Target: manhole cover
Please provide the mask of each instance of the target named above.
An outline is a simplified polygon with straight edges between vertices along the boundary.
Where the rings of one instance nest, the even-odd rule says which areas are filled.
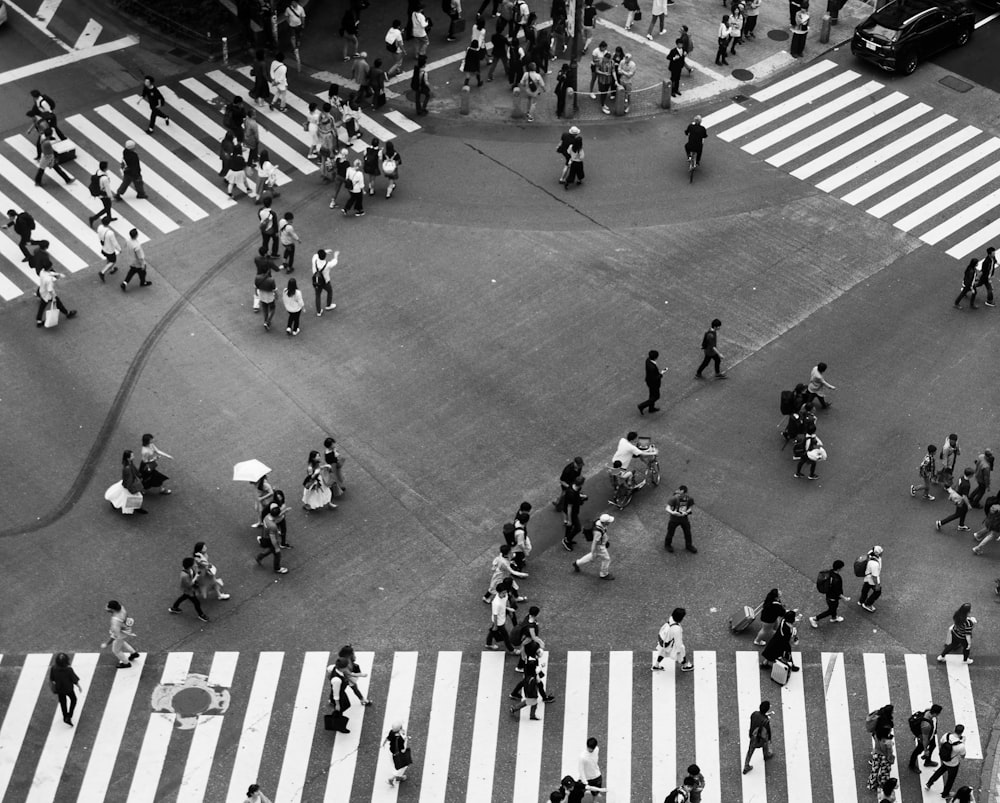
[[[750,70],[739,68],[732,70],[731,75],[738,80],[743,81],[748,81],[753,79],[754,75]]]
[[[790,35],[788,30],[784,29],[773,29],[767,32],[767,37],[773,41],[787,41]]]
[[[732,102],[737,103],[742,103],[748,99],[746,96],[739,94],[731,97]]]
[[[608,11],[612,8],[612,4],[602,0],[599,2],[595,2],[594,7],[598,10],[602,12]]]
[[[971,89],[973,85],[950,75],[943,78],[938,81],[943,85],[958,92],[963,93],[967,92]]]

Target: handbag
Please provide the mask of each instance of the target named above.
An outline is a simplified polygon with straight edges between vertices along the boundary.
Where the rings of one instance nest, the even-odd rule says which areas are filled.
[[[642,19],[642,14],[641,10],[638,10],[634,12],[633,16],[633,20],[636,21],[641,21]]]
[[[59,316],[60,314],[54,298],[53,299],[46,308],[44,315],[44,328],[53,328],[57,326],[59,322]]]
[[[827,459],[827,453],[824,447],[820,446],[807,451],[807,458],[812,461],[817,462],[823,461]]]
[[[394,769],[400,770],[412,764],[412,757],[410,748],[408,747],[398,753],[392,754]]]

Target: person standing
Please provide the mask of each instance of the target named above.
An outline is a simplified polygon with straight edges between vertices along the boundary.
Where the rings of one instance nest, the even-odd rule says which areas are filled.
[[[365,212],[363,207],[364,175],[362,168],[362,161],[356,158],[346,173],[346,182],[349,192],[349,199],[342,209],[342,213],[345,217],[349,215],[349,210],[354,208],[356,217],[364,216]]]
[[[694,500],[688,493],[687,485],[681,485],[669,499],[666,507],[669,517],[666,535],[664,541],[664,547],[666,551],[673,553],[672,541],[676,530],[679,526],[684,534],[685,550],[697,555],[698,549],[693,545],[689,517],[694,507]]]
[[[580,780],[584,781],[591,790],[592,800],[597,803],[602,793],[595,790],[604,788],[604,779],[599,765],[600,759],[600,750],[598,740],[594,737],[588,737],[585,749],[581,754],[578,763],[578,773]]]
[[[585,4],[583,12],[583,33],[584,41],[581,50],[582,54],[587,51],[593,39],[598,17],[598,11],[594,4],[594,0],[585,0]],[[590,89],[593,90],[593,82]]]
[[[646,38],[651,41],[653,40],[653,31],[658,21],[659,24],[659,36],[665,34],[665,20],[668,13],[668,0],[653,0],[651,12],[650,23],[648,27]]]
[[[254,84],[248,95],[254,100],[256,106],[262,106],[264,102],[269,100],[271,96],[271,92],[269,84],[269,73],[264,50],[258,49],[254,51],[254,56],[252,68],[252,74],[254,78]]]
[[[660,369],[656,361],[659,356],[658,350],[650,350],[645,361],[645,383],[648,389],[648,399],[637,405],[641,416],[648,408],[648,412],[658,412],[660,408],[656,408],[656,403],[659,399],[663,375],[667,369]]]
[[[941,520],[935,521],[935,529],[940,532],[943,525],[957,519],[959,523],[957,529],[961,531],[969,531],[970,527],[966,526],[965,522],[970,506],[969,498],[971,490],[971,481],[975,473],[973,467],[967,467],[958,481],[954,489],[950,488],[947,489],[949,496],[955,507],[955,512]]]
[[[818,398],[822,409],[826,409],[832,406],[832,402],[828,402],[825,397],[824,391],[828,389],[832,390],[837,388],[826,381],[824,375],[828,367],[825,362],[819,362],[811,371],[810,377],[807,387],[808,400],[813,401]]]
[[[935,703],[927,709],[913,714],[908,720],[911,730],[914,734],[915,746],[908,763],[909,769],[918,773],[917,759],[922,756],[924,767],[935,767],[939,764],[932,760],[936,742],[937,726],[937,718],[943,710],[941,706]]]
[[[132,667],[131,662],[139,658],[140,654],[125,639],[137,637],[132,628],[134,622],[128,615],[121,603],[115,600],[110,600],[106,606],[106,611],[111,613],[109,629],[109,639],[101,645],[101,648],[111,646],[112,653],[118,660],[118,669]]]
[[[64,723],[73,726],[73,716],[77,703],[77,699],[74,687],[83,693],[79,678],[72,668],[69,655],[64,652],[59,652],[55,657],[55,663],[50,669],[49,681],[51,689],[57,696]]]
[[[264,551],[255,557],[255,561],[259,567],[263,559],[268,555],[273,555],[273,571],[278,574],[288,574],[288,569],[281,566],[281,552],[283,548],[281,542],[281,535],[279,527],[279,520],[284,518],[285,514],[281,505],[272,502],[262,522],[265,532],[258,540]]]
[[[683,40],[679,38],[675,41],[675,47],[670,50],[667,56],[669,73],[671,77],[671,96],[674,97],[682,94],[679,90],[679,84],[682,73],[686,65],[686,53],[683,46]]]
[[[766,700],[760,703],[758,710],[751,714],[749,722],[749,743],[742,771],[744,775],[752,771],[753,767],[750,763],[753,753],[758,749],[762,750],[765,762],[774,756],[771,748],[772,734],[770,719],[772,715],[770,702]]]
[[[286,334],[290,336],[297,336],[300,330],[300,317],[305,305],[301,291],[297,287],[296,278],[292,277],[288,279],[286,289],[282,295],[283,304],[288,315],[288,319],[286,329]]]
[[[962,285],[960,294],[955,299],[953,304],[956,309],[961,309],[961,302],[968,294],[970,297],[969,309],[978,309],[975,302],[978,286],[976,283],[976,279],[978,272],[979,260],[973,257],[966,266],[963,272]]]
[[[46,310],[51,304],[70,320],[78,314],[76,309],[68,310],[59,297],[55,288],[56,281],[64,276],[56,272],[50,267],[40,269],[38,277],[39,283],[37,291],[39,302],[36,314],[36,327],[43,327]],[[39,244],[40,249],[48,248],[48,242],[43,240]]]
[[[108,274],[113,274],[118,271],[117,264],[117,256],[122,250],[118,242],[116,234],[111,227],[102,220],[98,225],[97,230],[101,251],[106,261],[105,265],[99,272],[99,277],[102,283],[105,282],[105,276]]]
[[[508,602],[508,592],[506,586],[502,583],[497,585],[495,594],[491,602],[491,615],[490,626],[486,639],[486,648],[493,650],[499,650],[498,642],[503,642],[508,653],[513,655],[517,652],[514,648],[506,627],[506,621],[509,614],[513,611]]]
[[[312,258],[311,268],[312,272],[312,282],[315,292],[315,303],[317,317],[321,317],[324,310],[332,310],[336,308],[336,304],[332,300],[331,269],[338,264],[339,251],[334,251],[332,257],[328,258],[328,251],[320,248]],[[323,308],[321,298],[325,290],[327,303]]]
[[[249,786],[246,799],[243,803],[272,803],[271,799],[265,794],[263,792],[258,784],[254,783]]]
[[[976,482],[976,487],[969,496],[970,506],[977,509],[981,508],[981,501],[989,489],[991,484],[991,473],[994,463],[994,455],[990,449],[985,449],[984,452],[977,456],[973,475]]]
[[[868,612],[875,612],[874,602],[881,596],[882,592],[881,576],[883,547],[876,545],[867,553],[867,558],[863,583],[858,601],[858,605]]]
[[[300,49],[306,18],[306,14],[304,8],[298,0],[291,0],[285,11],[285,19],[287,23],[290,39],[293,51]]]
[[[394,771],[388,780],[390,787],[407,780],[407,768],[412,765],[412,754],[409,739],[403,725],[402,721],[398,720],[392,724],[385,740],[392,758]]]
[[[759,14],[759,9],[763,0],[747,0],[745,11],[745,20],[743,30],[744,39],[756,39],[755,30]]]
[[[136,275],[140,278],[140,287],[146,287],[153,283],[147,279],[147,272],[148,266],[141,243],[139,241],[139,234],[137,228],[132,228],[129,232],[129,237],[125,244],[126,261],[128,265],[128,271],[120,286],[123,292],[127,292],[127,287],[132,277]]]
[[[565,495],[565,510],[564,533],[562,540],[563,548],[571,552],[575,547],[575,536],[582,530],[579,516],[580,508],[588,496],[580,491],[584,480],[582,476],[577,476],[572,480],[569,488]]]
[[[693,664],[687,659],[683,636],[683,629],[681,624],[686,616],[686,608],[674,608],[667,621],[658,632],[657,643],[657,656],[650,670],[659,671],[665,669],[662,665],[663,660],[668,657],[680,665],[681,671],[693,671]]]
[[[554,94],[556,98],[556,117],[561,118],[565,116],[567,95],[568,90],[572,85],[572,78],[569,68],[569,64],[564,64],[560,68],[555,81]],[[565,170],[562,176],[565,177]],[[565,179],[563,178],[560,183]]]
[[[728,65],[728,60],[726,59],[729,40],[729,15],[723,15],[717,32],[718,48],[715,60],[715,65]]]
[[[824,594],[827,606],[827,610],[817,615],[809,617],[809,623],[814,628],[818,628],[818,620],[824,618],[830,618],[833,623],[840,623],[844,621],[844,617],[838,615],[838,608],[841,601],[850,601],[850,597],[843,595],[843,581],[840,571],[844,566],[844,562],[838,559],[833,562],[831,569],[820,572],[817,581],[817,590]]]
[[[52,129],[47,129],[43,133],[39,141],[40,152],[34,182],[36,186],[42,186],[42,179],[46,169],[53,169],[64,181],[67,185],[74,182],[75,178],[63,170],[56,158],[52,144],[54,135]]]
[[[114,196],[114,201],[122,201],[122,195],[133,183],[137,193],[137,198],[142,199],[148,198],[141,175],[141,166],[139,157],[136,151],[136,143],[132,140],[127,140],[123,149],[122,162],[122,182]]]
[[[965,663],[970,664],[975,661],[970,657],[971,647],[971,634],[977,622],[975,617],[970,616],[972,607],[971,603],[964,603],[953,615],[953,622],[949,629],[950,640],[943,648],[941,652],[937,657],[937,661],[943,663],[946,655],[952,652],[961,651]]]
[[[477,82],[477,87],[481,87],[483,83],[481,75],[481,60],[483,53],[480,49],[480,41],[473,39],[465,52],[462,68],[464,75],[464,86],[470,86],[471,79],[475,78]]]
[[[584,163],[585,156],[582,137],[577,135],[569,147],[569,169],[566,175],[564,189],[568,190],[575,183],[581,186],[585,178]]]
[[[431,26],[429,20],[423,13],[424,9],[423,3],[418,2],[415,7],[410,16],[410,20],[412,31],[412,36],[415,46],[415,54],[420,64],[420,57],[424,57],[423,61],[426,63],[426,55],[429,44],[429,37],[428,32]]]
[[[958,445],[958,435],[951,432],[938,453],[939,459],[938,470],[933,480],[943,486],[951,486],[954,476],[955,469],[957,462],[957,457],[961,454],[961,450]]]
[[[721,360],[723,356],[718,350],[718,332],[722,324],[720,319],[714,318],[711,323],[710,329],[705,332],[701,345],[704,355],[703,361],[698,368],[695,375],[697,379],[703,379],[702,373],[709,363],[714,363],[715,379],[721,379],[726,378],[726,373],[721,370]]]
[[[286,212],[278,224],[278,240],[283,249],[282,256],[282,262],[280,267],[288,273],[294,272],[294,261],[296,248],[296,244],[302,242],[294,228],[293,224],[294,218],[294,213],[290,212]]]
[[[611,558],[608,549],[610,541],[607,527],[616,520],[608,514],[602,514],[593,524],[593,537],[590,552],[579,559],[572,562],[573,571],[579,574],[581,565],[588,564],[596,558],[600,559],[599,577],[603,580],[615,580],[614,575],[610,573]]]
[[[798,463],[794,474],[794,478],[803,478],[802,470],[807,464],[810,469],[808,479],[813,480],[817,479],[816,469],[817,461],[825,452],[818,451],[823,449],[823,443],[816,434],[815,424],[808,424],[805,433],[796,436],[796,442],[793,446],[793,459],[798,457]],[[799,446],[801,437],[801,450]]]
[[[170,117],[162,110],[165,103],[164,97],[155,83],[155,79],[151,75],[146,75],[143,81],[143,85],[140,93],[141,99],[146,101],[149,106],[150,111],[150,115],[146,131],[151,134],[154,133],[157,117],[162,117],[168,126],[170,122]]]
[[[936,457],[937,447],[932,444],[927,446],[927,451],[921,463],[918,467],[918,471],[922,484],[918,486],[914,485],[910,485],[910,496],[915,497],[918,490],[923,491],[924,500],[932,501],[936,498],[929,493],[933,479],[936,475]]]
[[[277,52],[269,68],[269,80],[272,96],[268,104],[270,109],[278,108],[283,113],[286,109],[286,101],[288,85],[287,74],[287,67],[283,52]]]
[[[182,568],[180,574],[180,584],[181,594],[168,609],[168,613],[177,614],[181,613],[179,606],[184,600],[190,600],[196,612],[198,619],[206,623],[210,619],[203,613],[197,594],[197,577],[195,569],[195,558],[187,557],[182,560]]]
[[[28,262],[32,255],[26,246],[38,244],[31,238],[36,225],[33,216],[27,211],[18,212],[14,209],[9,209],[7,213],[8,221],[4,228],[13,228],[18,237],[18,247],[24,256],[21,262]]]
[[[994,296],[992,283],[992,279],[995,273],[997,265],[997,260],[995,256],[995,248],[991,246],[987,248],[986,255],[980,264],[977,286],[986,288],[987,296],[985,304],[989,307],[994,307]]]
[[[504,69],[505,77],[510,78],[511,72],[508,55],[510,48],[510,43],[499,20],[495,31],[491,37],[492,53],[492,59],[487,74],[487,82],[492,81],[494,73],[498,64],[502,64]]]

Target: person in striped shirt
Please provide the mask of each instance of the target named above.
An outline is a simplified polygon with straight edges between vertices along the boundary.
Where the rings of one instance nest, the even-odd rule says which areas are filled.
[[[976,618],[969,615],[972,607],[971,603],[965,602],[953,615],[953,624],[949,627],[950,641],[946,644],[937,658],[937,662],[944,662],[947,654],[961,650],[965,662],[971,664],[974,660],[970,657],[971,645],[971,634],[977,622]]]

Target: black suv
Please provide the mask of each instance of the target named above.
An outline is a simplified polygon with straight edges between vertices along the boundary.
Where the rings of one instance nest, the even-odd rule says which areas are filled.
[[[962,46],[968,43],[974,30],[975,15],[959,0],[892,0],[856,27],[851,45],[852,54],[869,61],[888,71],[896,70],[907,75],[913,73],[919,62],[951,46]]]

